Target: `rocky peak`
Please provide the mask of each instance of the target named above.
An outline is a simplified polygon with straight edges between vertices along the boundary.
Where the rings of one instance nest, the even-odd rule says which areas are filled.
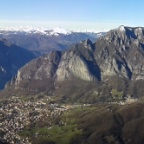
[[[125,32],[126,31],[125,26],[122,25],[118,27],[118,31],[123,32]]]
[[[128,38],[132,38],[136,39],[139,35],[143,35],[144,29],[143,27],[129,27],[121,25],[121,26],[114,30],[112,31],[117,31],[119,33],[124,33],[128,36],[130,37]]]
[[[96,58],[102,72],[102,76],[105,77],[103,76],[119,75],[119,76],[135,80],[136,79],[142,79],[144,78],[143,73],[143,67],[144,63],[143,59],[144,51],[144,28],[138,27],[130,27],[120,26],[119,28],[112,30],[107,33],[107,35],[100,39],[96,42]]]
[[[93,42],[89,39],[85,40],[80,42],[81,46],[87,49],[91,50],[93,47]]]
[[[100,81],[105,82],[112,77],[116,77],[128,80],[129,81],[136,81],[140,79],[144,79],[144,45],[143,28],[133,28],[122,26],[114,30],[108,31],[107,35],[100,38],[93,44],[89,39],[81,42],[78,44],[74,45],[69,49],[62,53],[60,52],[52,52],[33,61],[28,64],[21,69],[20,69],[14,82],[15,84],[17,83],[18,85],[26,80],[31,82],[34,80],[40,80],[42,84],[44,80],[51,79],[54,84],[61,83],[68,80],[70,83],[72,79],[73,80],[78,79],[82,81],[93,82]]]
[[[92,41],[89,39],[82,41],[81,44],[82,42],[85,46],[92,45]]]
[[[106,35],[105,37],[104,35],[102,39],[107,40],[110,44],[111,42],[114,43],[115,45],[122,46],[130,46],[132,44],[136,45],[137,47],[142,43],[144,42],[144,28],[140,27],[127,27],[122,25],[116,29],[109,31]]]
[[[135,29],[134,32],[137,38],[139,39],[143,39],[144,32],[144,28],[139,27]]]

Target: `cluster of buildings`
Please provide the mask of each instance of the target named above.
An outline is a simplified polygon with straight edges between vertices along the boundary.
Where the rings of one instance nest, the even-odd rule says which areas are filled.
[[[26,127],[41,121],[44,119],[55,118],[53,117],[59,116],[62,112],[67,110],[72,107],[56,104],[50,104],[48,99],[41,99],[30,101],[31,100],[24,101],[17,97],[12,97],[12,98],[5,101],[1,102],[0,111],[0,142],[12,144],[29,144],[31,143],[28,137],[21,137],[19,133],[23,131],[25,128]]]

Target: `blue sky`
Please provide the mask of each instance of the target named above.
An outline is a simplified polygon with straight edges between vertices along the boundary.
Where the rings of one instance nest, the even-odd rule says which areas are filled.
[[[0,26],[16,26],[23,25],[36,26],[55,27],[60,26],[65,28],[78,29],[93,29],[104,30],[114,28],[120,25],[137,26],[144,26],[144,15],[143,17],[144,10],[143,6],[144,2],[143,0],[111,0],[1,0],[0,5]]]

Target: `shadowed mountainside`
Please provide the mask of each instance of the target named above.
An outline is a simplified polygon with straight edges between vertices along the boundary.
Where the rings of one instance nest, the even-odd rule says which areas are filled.
[[[106,100],[116,99],[118,100],[128,96],[140,97],[143,96],[143,80],[144,76],[143,72],[144,68],[144,29],[139,27],[133,28],[121,26],[114,30],[109,31],[105,36],[101,37],[93,44],[89,39],[81,42],[73,46],[69,49],[64,52],[54,51],[46,55],[40,57],[32,61],[19,70],[16,76],[7,86],[10,85],[17,89],[21,89],[36,92],[44,92],[48,93],[53,90],[53,95],[57,95],[74,99],[80,99],[81,101],[93,98],[95,102],[100,99],[103,100],[108,99]]]
[[[29,52],[29,51],[17,46],[10,43],[6,40],[0,40],[0,89],[3,88],[4,88],[5,83],[11,79],[17,72],[17,70],[23,66],[28,62],[34,58],[35,58],[35,55],[31,52]]]

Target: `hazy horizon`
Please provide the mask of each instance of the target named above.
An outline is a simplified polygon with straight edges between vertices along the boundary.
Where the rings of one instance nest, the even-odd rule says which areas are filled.
[[[24,26],[43,27],[47,27],[51,28],[60,27],[71,30],[77,30],[84,31],[88,30],[95,31],[107,31],[118,27],[121,25],[136,27],[137,26],[142,26],[142,28],[144,24],[144,20],[140,17],[143,12],[143,7],[144,1],[141,0],[138,2],[134,0],[132,2],[121,0],[116,0],[118,1],[112,0],[111,1],[105,0],[78,0],[80,1],[75,0],[71,1],[61,0],[62,1],[54,0],[53,1],[47,0],[39,1],[41,0],[28,0],[22,1],[16,0],[10,1],[12,0],[6,0],[1,2],[0,17],[0,27],[13,27]],[[136,11],[134,11],[136,5],[138,8]]]

